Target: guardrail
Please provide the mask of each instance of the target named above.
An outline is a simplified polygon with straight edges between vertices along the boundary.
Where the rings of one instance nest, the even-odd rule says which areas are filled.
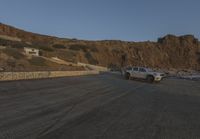
[[[20,80],[37,79],[49,78],[62,77],[76,76],[91,75],[99,74],[99,71],[42,71],[38,72],[0,72],[0,81],[5,81]]]

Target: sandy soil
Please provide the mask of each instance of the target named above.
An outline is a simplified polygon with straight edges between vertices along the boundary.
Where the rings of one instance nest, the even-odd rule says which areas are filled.
[[[27,81],[7,82],[0,82],[0,139],[48,139],[200,139],[200,81],[194,81],[175,79],[166,79],[158,84],[149,84],[144,82],[134,81],[129,81],[122,79],[119,75],[104,74],[96,76],[75,77]]]

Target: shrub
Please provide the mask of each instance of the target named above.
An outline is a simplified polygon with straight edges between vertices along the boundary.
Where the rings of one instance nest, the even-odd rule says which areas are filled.
[[[8,48],[2,51],[5,51],[3,52],[10,56],[14,57],[16,59],[20,59],[24,57],[22,53],[21,53],[16,49],[12,48]]]
[[[119,54],[123,53],[122,52],[121,50],[116,49],[112,49],[112,53]]]
[[[15,69],[16,65],[16,60],[12,59],[8,59],[7,61],[7,65],[13,68],[12,69],[12,71],[14,67]]]
[[[64,45],[60,44],[55,44],[51,47],[53,47],[57,49],[65,49],[66,47]]]
[[[20,49],[21,47],[21,49],[25,47],[32,47],[30,45],[23,43],[14,43],[11,45],[13,49],[14,48]]]
[[[75,45],[70,45],[69,48],[71,50],[80,51],[81,50],[85,52],[89,51],[96,52],[98,51],[96,47],[94,46],[90,46],[78,44],[73,44]]]
[[[88,51],[87,53],[86,51],[85,56],[90,64],[94,64],[94,65],[98,64],[98,61],[95,59],[93,57]]]
[[[38,42],[32,42],[32,45],[29,47],[34,48],[46,51],[52,52],[53,50],[53,48],[49,45],[47,43],[36,41]]]
[[[0,39],[0,45],[5,46],[11,46],[13,48],[21,49],[25,47],[32,47],[32,46],[27,44],[24,42],[8,41],[10,40],[8,40]]]
[[[54,52],[53,48],[46,46],[36,46],[32,48],[42,49],[41,50],[52,52],[53,50]]]
[[[81,50],[85,52],[87,51],[86,46],[84,45],[80,45],[74,44],[76,45],[70,45],[69,48],[71,50],[77,51]]]
[[[5,40],[0,38],[0,45],[5,46],[9,45],[11,43],[7,40]]]
[[[93,52],[98,52],[98,49],[94,46],[88,46],[88,49]]]
[[[47,66],[46,61],[46,60],[40,57],[31,57],[33,58],[29,60],[29,62],[31,65],[40,66]]]

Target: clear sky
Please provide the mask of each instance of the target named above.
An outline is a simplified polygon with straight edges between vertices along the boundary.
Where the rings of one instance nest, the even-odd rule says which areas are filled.
[[[159,37],[169,34],[181,35],[186,34],[193,34],[200,39],[200,0],[0,0],[0,22],[7,24],[29,31],[44,34],[67,38],[74,38],[92,40],[113,39],[117,39],[131,41],[156,40]]]

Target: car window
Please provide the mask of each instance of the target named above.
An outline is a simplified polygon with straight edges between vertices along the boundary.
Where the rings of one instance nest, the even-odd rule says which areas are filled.
[[[140,68],[139,71],[141,72],[145,72],[147,71],[143,68]]]
[[[128,67],[127,70],[132,70],[132,67]]]
[[[138,71],[138,68],[133,68],[133,71]]]
[[[154,72],[154,70],[148,68],[147,71],[150,72]]]

